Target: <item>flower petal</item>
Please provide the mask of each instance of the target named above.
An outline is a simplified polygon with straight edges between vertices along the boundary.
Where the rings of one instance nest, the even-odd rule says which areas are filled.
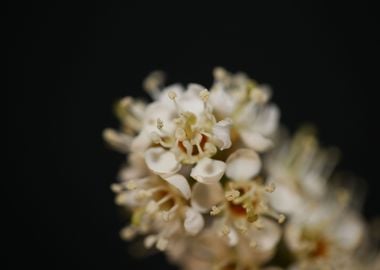
[[[130,146],[131,152],[142,152],[144,151],[151,145],[152,141],[150,135],[149,137],[149,133],[143,130],[143,131],[140,132],[139,135],[134,138],[131,144],[131,148]]]
[[[203,213],[208,211],[212,208],[211,207],[217,204],[223,200],[224,198],[224,192],[222,186],[218,183],[206,185],[198,182],[199,183],[195,183],[192,189],[192,195],[191,204],[193,208]]]
[[[275,209],[283,213],[288,214],[292,214],[299,209],[302,208],[302,205],[304,202],[299,192],[294,187],[289,184],[280,181],[276,181],[268,180],[276,184],[276,189],[273,196],[269,196],[271,204]]]
[[[191,191],[190,186],[188,182],[184,176],[179,174],[169,176],[165,177],[162,178],[165,180],[175,187],[181,192],[185,199],[189,199],[191,195]]]
[[[336,239],[337,243],[346,250],[352,250],[356,248],[360,243],[363,238],[364,231],[364,227],[359,217],[353,214],[347,214],[339,224],[338,229],[332,233],[334,233],[333,237]]]
[[[261,168],[261,162],[259,157],[257,153],[250,149],[239,149],[230,155],[226,161],[227,165],[226,172],[227,177],[233,180],[248,180],[255,176],[259,172]]]
[[[230,131],[230,127],[232,123],[233,122],[229,119],[224,119],[216,123],[216,124],[213,128],[213,133],[215,137],[217,146],[222,150],[227,149],[231,147]]]
[[[215,111],[224,116],[228,116],[231,115],[236,106],[236,102],[234,101],[233,96],[229,95],[225,90],[222,84],[218,83],[211,89],[210,93],[210,97],[209,99]]]
[[[259,152],[263,152],[273,146],[273,142],[269,139],[265,137],[261,134],[255,131],[249,130],[250,129],[245,129],[240,131],[240,135],[244,143],[249,147]]]
[[[257,130],[262,134],[266,136],[269,136],[274,133],[274,132],[277,128],[280,116],[280,112],[277,106],[273,105],[269,105],[259,114],[255,122],[255,130]]]
[[[230,229],[230,232],[228,234],[228,242],[229,246],[236,246],[239,240],[238,234],[237,234],[236,230],[232,229]]]
[[[227,165],[223,162],[218,160],[214,160],[206,157],[202,159],[201,159],[197,164],[192,170],[190,176],[196,180],[201,183],[208,184],[212,184],[216,183],[220,180],[224,173],[226,166]]]
[[[260,222],[262,222],[262,229],[258,230],[256,229],[252,230],[250,235],[252,239],[255,239],[257,245],[257,249],[262,252],[271,251],[275,248],[281,236],[281,230],[278,224],[275,222],[267,218],[262,218],[261,217]]]
[[[113,148],[118,151],[122,153],[128,153],[132,142],[132,138],[130,135],[120,132],[117,131],[113,129],[108,128],[103,131],[103,137],[108,144]]]
[[[193,209],[189,207],[190,208],[187,208],[185,215],[184,226],[185,230],[191,235],[195,235],[200,232],[200,231],[204,226],[204,220],[201,214]]]
[[[167,175],[172,174],[176,172],[181,168],[181,164],[177,161],[175,155],[171,152],[164,149],[160,147],[152,147],[154,148],[149,148],[145,153],[145,161],[149,169],[154,172],[160,175]]]

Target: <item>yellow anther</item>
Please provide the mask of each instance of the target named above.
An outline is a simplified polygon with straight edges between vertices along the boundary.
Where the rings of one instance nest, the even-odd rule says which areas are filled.
[[[228,201],[232,201],[240,196],[240,192],[237,190],[230,190],[225,193],[225,197]]]
[[[158,129],[161,130],[163,127],[163,121],[159,118],[157,118],[156,124]]]
[[[217,206],[212,206],[210,213],[211,217],[212,216],[218,215],[221,211],[221,208],[220,208]]]
[[[201,101],[207,102],[210,94],[208,90],[206,89],[205,89],[201,91],[199,95],[201,96],[199,97],[203,100]]]
[[[172,90],[168,92],[168,97],[173,100],[175,100],[175,99],[177,96],[177,94],[173,91]]]

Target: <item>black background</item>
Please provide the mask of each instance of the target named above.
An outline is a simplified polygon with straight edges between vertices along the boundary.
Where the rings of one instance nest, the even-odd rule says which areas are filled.
[[[127,1],[80,4],[69,4],[65,1],[27,4],[14,1],[9,4],[5,25],[9,34],[2,42],[8,44],[8,90],[7,165],[10,174],[3,174],[2,182],[10,185],[4,188],[10,217],[5,219],[10,226],[3,234],[10,240],[5,252],[11,270],[22,266],[37,266],[52,269],[80,266],[104,269],[171,269],[160,256],[139,260],[126,256],[127,244],[119,240],[118,232],[123,224],[109,188],[124,157],[109,150],[102,141],[101,132],[106,127],[117,127],[117,122],[112,113],[112,103],[126,95],[145,95],[141,90],[141,81],[152,69],[166,70],[170,82],[198,82],[208,87],[212,81],[211,72],[214,66],[221,65],[233,71],[243,70],[261,82],[269,83],[274,88],[274,100],[282,110],[282,120],[292,131],[305,121],[318,125],[321,140],[324,145],[336,145],[342,150],[343,158],[339,168],[350,171],[366,179],[369,187],[364,212],[367,218],[380,214],[378,194],[380,186],[378,174],[379,162],[379,109],[377,94],[379,87],[379,37],[378,10],[368,2],[333,4],[305,1],[262,1],[244,5],[234,0],[227,4],[217,3],[209,6],[183,3],[169,4]]]

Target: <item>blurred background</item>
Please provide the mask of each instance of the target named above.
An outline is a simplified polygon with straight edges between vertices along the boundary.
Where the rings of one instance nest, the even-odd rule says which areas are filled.
[[[274,91],[274,101],[282,110],[282,122],[294,131],[304,122],[316,124],[323,146],[335,145],[341,149],[343,156],[338,170],[349,171],[367,181],[368,191],[363,213],[368,220],[380,215],[379,146],[379,104],[377,96],[379,89],[379,11],[367,1],[332,5],[316,1],[261,1],[245,4],[233,1],[206,6],[193,3],[162,4],[145,1],[127,1],[84,4],[52,1],[45,3],[30,2],[26,4],[13,1],[8,4],[5,26],[8,62],[7,99],[8,126],[7,130],[7,168],[11,172],[2,179],[9,187],[4,188],[10,217],[5,220],[9,228],[4,232],[8,236],[7,255],[9,269],[17,269],[23,265],[61,269],[71,267],[82,267],[100,269],[176,269],[167,264],[161,254],[145,259],[139,259],[127,255],[128,244],[119,239],[118,232],[125,222],[114,203],[109,187],[125,157],[110,150],[102,141],[101,134],[104,128],[118,126],[112,111],[113,102],[126,95],[147,97],[141,89],[142,80],[152,70],[161,69],[167,72],[169,82],[198,82],[208,87],[212,83],[212,67],[222,66],[232,71],[243,71],[262,83],[269,83]]]

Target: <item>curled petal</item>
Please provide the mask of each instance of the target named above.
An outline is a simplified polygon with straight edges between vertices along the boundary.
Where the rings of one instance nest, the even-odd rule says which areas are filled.
[[[248,180],[255,176],[259,172],[261,168],[261,162],[259,157],[257,153],[250,149],[239,149],[230,155],[226,161],[227,165],[226,172],[227,177],[234,180]]]
[[[221,151],[222,150],[227,149],[231,147],[230,131],[230,127],[232,123],[233,122],[229,119],[225,119],[220,121],[213,127],[213,133],[215,137],[216,141],[217,144]]]
[[[164,181],[165,180],[178,189],[184,197],[185,199],[189,199],[191,195],[191,190],[189,184],[184,176],[183,176],[179,174],[175,174],[170,176],[164,177]]]
[[[202,159],[201,159],[197,164],[192,170],[190,176],[196,180],[201,183],[208,184],[212,184],[216,183],[220,180],[224,173],[226,166],[227,165],[223,162],[218,160],[214,160],[206,157]]]
[[[263,152],[267,150],[273,146],[273,142],[269,139],[265,137],[261,134],[255,131],[250,130],[246,129],[241,131],[240,134],[243,141],[247,146],[259,152]]]
[[[224,200],[224,191],[220,183],[218,183],[206,185],[198,182],[199,183],[194,184],[192,191],[192,199],[191,201],[192,207],[201,212],[206,212],[210,210],[212,206],[213,206]]]
[[[195,235],[199,233],[200,231],[204,226],[204,220],[201,214],[193,209],[191,208],[187,208],[185,215],[184,226],[185,230],[191,235]]]
[[[145,161],[149,169],[154,172],[160,175],[168,175],[173,174],[178,171],[181,167],[180,163],[176,160],[174,153],[167,151],[160,147],[155,147],[148,149],[145,153]]]

